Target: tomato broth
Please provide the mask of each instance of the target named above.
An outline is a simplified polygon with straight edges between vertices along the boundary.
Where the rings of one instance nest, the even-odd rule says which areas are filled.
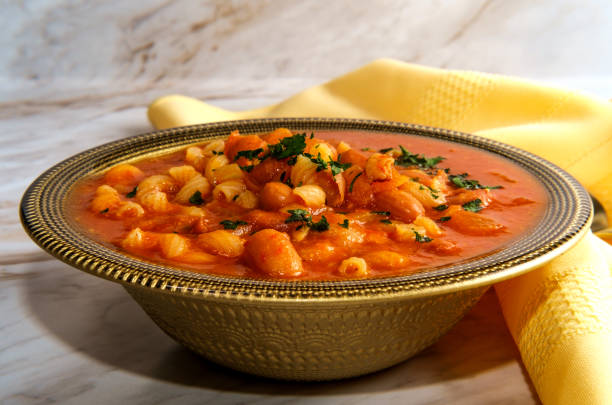
[[[97,241],[136,257],[194,272],[249,278],[301,280],[337,280],[405,275],[488,254],[504,247],[534,228],[543,215],[548,201],[545,191],[535,177],[510,160],[474,147],[425,137],[351,131],[321,131],[303,134],[280,128],[268,134],[244,136],[234,131],[227,139],[198,144],[177,152],[115,166],[101,175],[82,179],[73,189],[68,203],[76,221]]]

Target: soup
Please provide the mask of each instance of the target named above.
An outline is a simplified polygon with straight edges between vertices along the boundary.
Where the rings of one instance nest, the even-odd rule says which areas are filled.
[[[464,145],[423,137],[351,131],[322,131],[315,133],[294,133],[283,127],[269,133],[244,136],[235,131],[223,140],[215,140],[161,156],[118,165],[99,176],[84,179],[72,190],[69,205],[77,221],[97,240],[140,258],[195,272],[248,278],[298,280],[340,280],[404,275],[491,253],[507,245],[534,226],[543,215],[547,200],[545,192],[535,178],[515,164],[497,155]]]

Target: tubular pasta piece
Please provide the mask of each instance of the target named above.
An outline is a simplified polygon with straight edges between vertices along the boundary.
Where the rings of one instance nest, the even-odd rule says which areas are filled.
[[[400,189],[408,192],[413,196],[425,207],[432,208],[446,203],[446,200],[443,194],[438,190],[429,188],[421,183],[409,180],[411,181],[406,181],[401,184]]]
[[[363,258],[359,257],[351,257],[343,260],[338,268],[338,273],[343,276],[353,278],[360,278],[368,276],[368,267],[366,262]]]
[[[205,175],[207,179],[211,184],[215,184],[215,170],[221,167],[229,164],[228,158],[224,155],[215,155],[209,159],[205,169]]]
[[[186,183],[191,179],[199,175],[199,174],[193,166],[187,165],[182,165],[184,166],[173,167],[169,169],[169,173],[171,177],[177,181],[180,185],[184,185]]]
[[[249,190],[246,190],[239,194],[234,201],[238,205],[243,208],[248,209],[253,209],[257,207],[258,203],[258,196]]]
[[[187,252],[189,248],[189,244],[187,240],[183,237],[177,234],[171,233],[160,235],[159,242],[160,248],[163,256],[167,258],[173,258],[181,255]]]
[[[138,217],[142,216],[145,212],[143,207],[138,203],[131,201],[123,202],[117,210],[115,215],[119,218]]]
[[[395,240],[401,242],[408,242],[416,240],[416,232],[423,236],[427,235],[427,231],[424,227],[412,224],[393,224],[394,228],[392,232],[391,237]]]
[[[367,262],[368,266],[379,269],[399,269],[404,267],[409,264],[409,260],[406,256],[396,252],[387,250],[381,250],[379,251],[375,251],[369,252],[364,255],[364,260]]]
[[[366,175],[370,180],[381,181],[386,180],[390,180],[393,175],[393,169],[395,161],[392,157],[388,156],[378,153],[373,153],[367,160],[365,169]]]
[[[199,171],[202,172],[205,168],[207,164],[207,160],[203,153],[202,149],[198,147],[192,146],[194,147],[189,147],[186,151],[185,160]]]
[[[204,156],[209,158],[214,156],[216,155],[220,155],[224,150],[225,146],[225,142],[222,140],[214,140],[209,143],[203,147],[202,152]]]
[[[123,193],[129,193],[137,183],[146,175],[138,168],[130,164],[120,164],[113,167],[106,173],[104,178],[106,183],[113,186],[119,191]]]
[[[152,191],[140,196],[139,200],[143,207],[147,209],[148,211],[160,213],[167,212],[171,210],[171,205],[168,200],[166,193],[159,191]]]
[[[178,188],[176,181],[172,177],[165,175],[153,175],[146,178],[139,184],[137,189],[136,198],[139,199],[144,195],[148,193],[153,191],[172,192],[176,192]]]
[[[298,155],[296,162],[291,171],[291,181],[293,185],[298,186],[312,184],[315,182],[315,174],[317,170],[317,165],[304,155]]]
[[[200,234],[197,240],[198,246],[210,253],[226,257],[236,257],[241,256],[244,251],[244,241],[238,236],[226,230],[217,230],[211,232]]]
[[[434,221],[430,218],[426,216],[421,215],[416,218],[413,222],[414,225],[419,226],[425,229],[428,236],[435,237],[442,236],[443,232]]]
[[[213,198],[218,200],[219,199],[224,199],[228,201],[233,201],[234,197],[236,197],[246,190],[246,186],[243,182],[235,180],[231,180],[217,185],[213,190]]]
[[[319,186],[315,185],[305,185],[293,189],[293,194],[299,197],[304,203],[306,205],[310,207],[321,207],[325,205],[326,198],[326,194],[324,190]]]
[[[324,141],[318,141],[320,142],[313,143],[307,146],[306,151],[315,157],[319,157],[326,162],[332,160],[336,160],[337,154],[336,150],[333,146],[328,143]]]
[[[98,213],[109,212],[113,212],[121,205],[121,200],[117,191],[113,187],[106,185],[102,185],[97,188],[95,195],[90,205],[91,210]]]
[[[206,178],[199,174],[189,180],[180,190],[175,197],[175,201],[182,204],[187,204],[192,196],[198,191],[200,192],[202,198],[204,198],[210,194],[211,188],[210,184]]]
[[[156,247],[158,243],[158,239],[157,234],[143,231],[138,227],[131,230],[126,236],[121,243],[124,248],[129,249],[151,249]]]
[[[213,180],[212,184],[217,184],[232,180],[240,180],[245,177],[244,172],[241,170],[239,165],[235,163],[231,164],[225,165],[213,170],[212,174]]]

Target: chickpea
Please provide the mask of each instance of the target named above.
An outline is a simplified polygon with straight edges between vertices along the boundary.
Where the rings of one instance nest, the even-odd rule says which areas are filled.
[[[303,267],[302,260],[295,249],[287,234],[271,229],[265,229],[256,233],[250,237],[246,244],[246,252],[250,261],[256,268],[269,276],[287,278],[300,276],[303,272]]]
[[[287,185],[280,182],[268,182],[263,188],[260,195],[260,204],[265,210],[276,211],[295,201],[292,191],[294,191]]]
[[[376,205],[379,209],[390,212],[392,216],[397,218],[405,222],[411,222],[419,216],[424,214],[425,211],[423,205],[413,196],[408,192],[396,189],[392,189],[379,192],[375,196]]]

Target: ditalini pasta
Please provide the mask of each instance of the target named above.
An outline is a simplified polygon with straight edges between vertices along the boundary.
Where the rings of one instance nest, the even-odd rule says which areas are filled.
[[[235,130],[225,139],[218,139],[160,157],[115,165],[99,177],[83,179],[73,190],[70,203],[78,221],[97,238],[135,256],[191,271],[239,277],[308,280],[334,280],[397,276],[425,270],[488,253],[510,243],[533,225],[543,213],[546,202],[545,193],[534,178],[518,166],[498,156],[467,146],[416,136],[382,135],[345,131],[341,132],[301,133],[280,128],[270,133],[242,135]]]

